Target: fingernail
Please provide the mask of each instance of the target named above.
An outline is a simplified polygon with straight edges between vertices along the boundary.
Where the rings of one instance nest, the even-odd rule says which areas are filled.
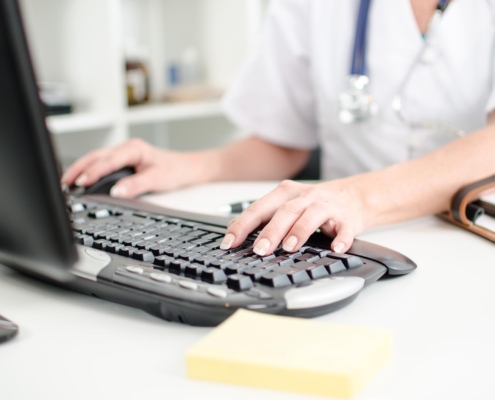
[[[297,243],[297,238],[294,236],[290,236],[285,242],[283,245],[283,249],[288,252],[292,252]]]
[[[345,245],[343,244],[345,243],[339,242],[338,244],[334,246],[334,252],[338,253],[342,253]]]
[[[236,219],[235,217],[234,219],[233,219],[229,221],[227,226],[229,227]]]
[[[266,254],[270,246],[270,243],[268,239],[264,238],[260,240],[254,248],[253,251],[257,254],[262,256]]]
[[[84,186],[84,185],[87,181],[88,180],[88,176],[85,174],[83,174],[79,176],[75,182],[75,185],[78,186]]]
[[[224,238],[221,244],[220,245],[220,249],[222,250],[226,250],[230,249],[235,239],[235,237],[234,235],[229,233]]]
[[[110,191],[110,196],[118,198],[119,197],[125,197],[127,190],[125,187],[117,186],[116,185],[112,187]]]

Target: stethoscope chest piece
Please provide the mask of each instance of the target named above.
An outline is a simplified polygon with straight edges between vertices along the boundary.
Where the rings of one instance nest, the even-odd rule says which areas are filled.
[[[367,90],[367,86],[369,83],[369,78],[365,75],[350,75],[348,81],[347,89],[340,93],[338,101],[339,105],[339,119],[342,124],[350,124],[365,121],[378,113],[378,105],[371,94]]]

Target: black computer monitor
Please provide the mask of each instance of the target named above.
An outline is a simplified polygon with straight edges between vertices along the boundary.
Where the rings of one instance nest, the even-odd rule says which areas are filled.
[[[22,271],[42,277],[62,281],[69,279],[67,271],[77,259],[76,248],[73,243],[70,226],[60,185],[60,178],[51,139],[45,124],[44,113],[39,95],[17,0],[0,0],[0,263],[10,266]]]

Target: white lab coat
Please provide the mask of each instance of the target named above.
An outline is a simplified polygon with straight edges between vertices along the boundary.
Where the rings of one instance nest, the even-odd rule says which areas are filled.
[[[320,145],[322,149],[322,178],[333,179],[377,169],[409,159],[439,146],[451,138],[444,133],[417,132],[401,123],[392,109],[392,100],[423,43],[409,0],[373,0],[369,14],[366,63],[370,81],[369,90],[379,105],[378,115],[365,123],[344,125],[338,121],[338,94],[345,89],[351,61],[359,0],[272,0],[269,10],[261,43],[249,60],[235,83],[224,98],[223,109],[234,123],[268,141],[285,147],[307,149]],[[494,73],[495,15],[490,0],[452,0],[442,19],[427,56],[416,68],[403,96],[403,110],[408,119],[446,121],[469,133],[486,125],[487,113],[495,108]]]

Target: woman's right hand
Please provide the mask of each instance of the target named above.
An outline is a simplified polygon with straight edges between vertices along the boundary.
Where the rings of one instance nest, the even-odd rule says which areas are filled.
[[[110,194],[114,197],[131,198],[149,192],[169,190],[206,180],[208,179],[200,174],[206,170],[201,168],[200,153],[183,153],[164,150],[153,147],[141,139],[131,139],[116,147],[100,149],[91,152],[81,158],[69,167],[62,177],[62,182],[70,186],[74,184],[78,186],[88,186],[96,182],[102,177],[127,166],[133,166],[137,172],[133,175],[119,180],[112,189]]]

